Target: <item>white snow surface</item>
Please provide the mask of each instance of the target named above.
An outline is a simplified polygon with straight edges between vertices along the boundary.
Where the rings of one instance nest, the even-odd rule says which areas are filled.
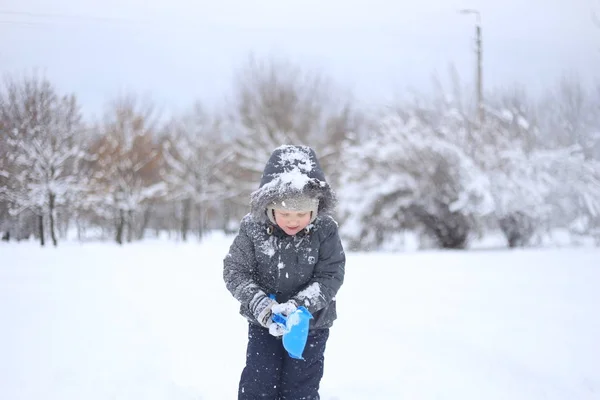
[[[553,249],[446,251],[347,254],[346,280],[337,296],[339,315],[328,342],[321,391],[323,400],[384,399],[531,400],[600,399],[600,290],[600,248],[557,248]],[[0,244],[0,400],[75,400],[126,399],[163,400],[236,399],[239,376],[245,360],[246,324],[222,279],[222,262],[232,238],[214,236],[202,244],[150,240],[121,247],[106,243],[64,243],[58,248],[41,249],[36,243]]]

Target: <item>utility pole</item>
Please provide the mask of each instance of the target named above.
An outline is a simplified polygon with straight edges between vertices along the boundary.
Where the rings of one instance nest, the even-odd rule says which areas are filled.
[[[477,106],[478,117],[481,125],[484,120],[483,93],[482,63],[482,48],[481,19],[481,15],[478,10],[470,9],[463,9],[459,11],[462,14],[474,14],[476,17],[476,26],[475,39],[476,45],[475,49],[476,53],[476,84]]]

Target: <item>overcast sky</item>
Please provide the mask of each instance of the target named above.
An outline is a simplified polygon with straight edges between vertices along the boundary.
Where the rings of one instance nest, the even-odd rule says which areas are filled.
[[[449,63],[453,63],[467,83],[472,83],[474,76],[473,32],[475,17],[457,14],[459,8],[476,8],[481,12],[484,42],[484,86],[488,88],[524,82],[534,94],[552,85],[565,72],[578,74],[585,82],[600,81],[600,29],[592,23],[592,10],[600,11],[600,0],[371,0],[221,0],[202,1],[182,0],[0,0],[0,73],[15,73],[38,67],[62,90],[77,93],[87,115],[100,111],[108,99],[122,91],[150,94],[167,111],[179,111],[198,99],[208,104],[218,104],[229,94],[234,70],[242,65],[251,51],[259,55],[277,54],[310,68],[319,68],[350,89],[366,104],[384,101],[410,88],[428,92],[431,88],[431,76],[436,73],[446,80]],[[24,12],[54,16],[23,15],[10,12]]]

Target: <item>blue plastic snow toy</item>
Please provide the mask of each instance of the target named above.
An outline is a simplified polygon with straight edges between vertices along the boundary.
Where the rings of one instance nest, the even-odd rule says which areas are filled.
[[[304,306],[300,306],[296,310],[286,317],[280,313],[272,315],[272,320],[283,327],[285,332],[282,338],[283,345],[291,358],[303,360],[302,354],[306,344],[308,336],[310,320],[314,317]]]

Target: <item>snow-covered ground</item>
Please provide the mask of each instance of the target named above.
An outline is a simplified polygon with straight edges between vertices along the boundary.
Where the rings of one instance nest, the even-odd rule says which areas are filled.
[[[346,281],[338,296],[339,318],[331,332],[321,393],[324,400],[383,399],[531,400],[600,399],[600,248],[564,248],[558,249],[505,250],[348,254]],[[62,243],[59,248],[40,249],[37,244],[0,244],[0,400],[94,400],[98,399],[161,400],[235,399],[238,381],[245,355],[246,326],[222,280],[222,259],[226,253],[230,238],[214,237],[203,244],[150,241],[120,247],[98,243]]]

